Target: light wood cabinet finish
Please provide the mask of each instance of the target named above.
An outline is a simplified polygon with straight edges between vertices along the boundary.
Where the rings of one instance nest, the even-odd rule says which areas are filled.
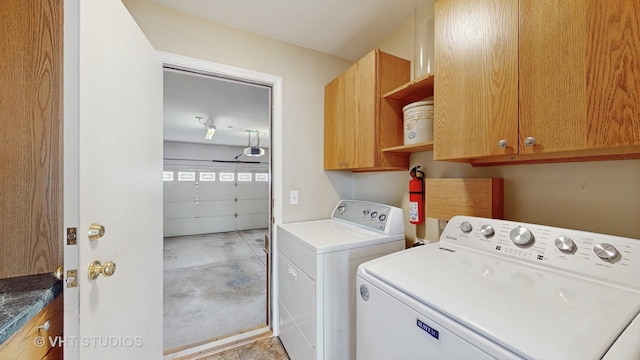
[[[436,5],[436,94],[434,159],[467,160],[475,164],[489,163],[568,161],[619,158],[637,158],[640,153],[640,35],[640,3],[634,0],[617,0],[605,3],[593,0],[573,0],[553,2],[542,2],[533,0],[480,2],[467,0],[441,0]],[[528,137],[536,138],[533,147],[525,144]],[[498,140],[507,140],[506,148],[497,147]],[[518,63],[512,63],[515,55]]]
[[[502,178],[448,178],[434,179],[430,178],[425,180],[426,204],[426,217],[436,219],[448,221],[454,216],[461,215],[501,219],[503,217],[504,181]]]
[[[518,2],[513,0],[480,1],[470,0],[440,0],[435,5],[436,13],[434,115],[434,159],[462,159],[483,156],[505,154],[497,145],[499,140],[506,140],[508,144],[517,144],[518,138]]]
[[[2,0],[0,4],[0,41],[2,48],[0,60],[0,111],[2,118],[2,130],[0,134],[0,225],[0,278],[4,278],[51,272],[62,263],[62,108],[62,1],[52,0]]]
[[[399,154],[387,154],[382,152],[382,148],[395,146],[402,142],[403,132],[402,123],[397,121],[394,106],[383,99],[383,94],[407,82],[410,74],[410,62],[388,54],[376,49],[358,61],[325,87],[325,107],[324,166],[325,170],[351,170],[356,171],[405,170],[408,166],[408,158]]]
[[[31,319],[15,333],[0,345],[0,359],[62,359],[62,347],[52,347],[51,344],[62,340],[63,328],[63,295],[59,295],[41,311]],[[40,328],[46,321],[49,321],[50,327],[48,331]],[[39,342],[37,337],[42,337],[43,342]]]

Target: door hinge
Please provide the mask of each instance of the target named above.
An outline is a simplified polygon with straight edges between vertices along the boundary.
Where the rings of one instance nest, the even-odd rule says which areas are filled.
[[[67,240],[67,245],[76,245],[77,243],[77,228],[75,227],[71,227],[67,228],[67,234],[66,236]]]

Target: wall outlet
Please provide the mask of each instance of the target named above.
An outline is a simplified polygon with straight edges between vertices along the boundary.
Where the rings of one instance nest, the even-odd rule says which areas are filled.
[[[293,205],[297,205],[298,203],[298,192],[297,190],[294,190],[290,191],[290,204]]]

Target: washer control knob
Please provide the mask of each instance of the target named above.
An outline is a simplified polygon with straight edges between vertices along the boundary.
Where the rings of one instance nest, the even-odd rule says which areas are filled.
[[[520,226],[512,229],[509,235],[510,238],[513,242],[515,244],[522,247],[530,245],[534,241],[534,237],[530,230]]]
[[[387,217],[385,214],[382,214],[377,218],[381,221],[385,221]]]
[[[459,227],[462,232],[466,234],[470,233],[473,229],[473,227],[470,222],[465,221],[461,223]]]
[[[493,237],[495,235],[495,231],[492,226],[488,225],[485,224],[480,227],[480,232],[482,235],[484,237],[488,239]]]
[[[346,205],[339,205],[337,209],[338,213],[342,214],[343,213],[344,213],[346,209]]]
[[[607,261],[611,261],[618,257],[619,253],[617,249],[612,245],[607,243],[600,243],[595,245],[593,249],[596,255],[601,259]]]
[[[365,216],[369,215],[370,211],[368,209],[363,211],[363,215]]]
[[[564,236],[560,236],[555,239],[555,240],[554,244],[561,252],[569,254],[575,252],[577,248],[574,242],[571,238]]]
[[[379,214],[375,211],[373,212],[372,212],[370,216],[375,219],[378,215]]]

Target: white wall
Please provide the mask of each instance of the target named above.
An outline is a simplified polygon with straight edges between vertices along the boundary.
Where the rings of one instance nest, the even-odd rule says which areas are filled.
[[[640,239],[640,160],[632,160],[498,166],[474,168],[467,164],[433,161],[431,152],[414,153],[410,159],[410,167],[420,165],[429,177],[437,178],[460,177],[504,177],[505,183],[504,217],[508,219],[631,237]],[[355,197],[385,200],[391,203],[401,203],[408,212],[408,172],[384,175],[360,173],[354,176]],[[413,19],[410,19],[392,34],[375,45],[384,51],[411,60],[413,59],[414,37]],[[424,231],[429,239],[435,240],[433,233],[437,233],[437,222],[428,221],[426,229],[416,229],[415,225],[407,225],[406,232],[409,238]]]
[[[212,22],[157,5],[147,0],[123,0],[124,3],[155,49],[194,58],[275,75],[283,77],[283,172],[282,176],[283,192],[283,222],[326,218],[340,198],[351,198],[353,177],[351,173],[323,172],[323,122],[324,86],[350,65],[350,61],[264,37]],[[289,190],[299,190],[299,205],[288,205]]]
[[[408,200],[408,172],[372,173],[323,172],[323,87],[350,65],[349,61],[210,22],[153,4],[146,0],[124,0],[125,4],[156,49],[201,59],[283,76],[284,121],[283,222],[325,218],[339,198],[356,198],[382,202],[407,208]],[[481,176],[505,178],[505,218],[547,224],[640,238],[640,160],[501,166],[474,168],[465,164],[434,162],[430,151],[411,155],[410,166],[421,165],[429,177],[466,177]],[[392,54],[412,60],[414,44],[414,20],[410,19],[394,32],[374,46]],[[300,205],[288,205],[288,190],[299,190]],[[407,235],[412,239],[416,233],[416,226],[407,224]],[[418,229],[432,235],[435,226],[434,222],[428,222],[428,228]]]

